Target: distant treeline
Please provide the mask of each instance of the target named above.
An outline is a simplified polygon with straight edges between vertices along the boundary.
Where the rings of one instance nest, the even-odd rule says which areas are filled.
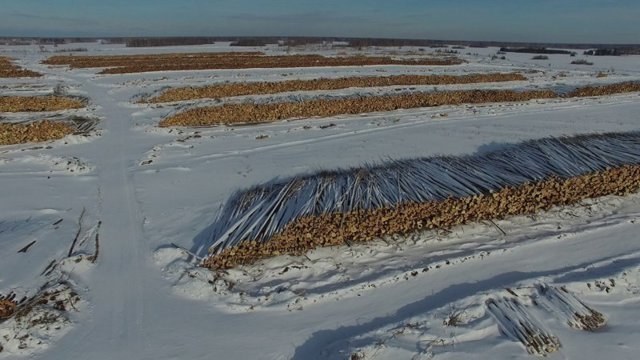
[[[211,44],[216,42],[216,38],[208,37],[156,37],[152,38],[139,38],[129,39],[125,42],[127,47],[151,47],[174,46],[199,45]]]
[[[542,54],[564,54],[568,55],[575,54],[575,52],[564,50],[554,49],[550,49],[543,47],[521,47],[517,48],[509,47],[503,47],[499,51],[506,52],[519,53]]]
[[[85,38],[79,37],[81,38],[37,38],[37,44],[42,45],[58,45],[72,43],[86,43],[95,42],[99,39]]]
[[[482,41],[446,40],[421,39],[366,38],[329,37],[240,37],[233,40],[218,40],[221,41],[232,41],[234,46],[263,46],[271,44],[292,45],[290,46],[298,45],[319,44],[331,42],[337,42],[346,44],[351,47],[367,47],[371,46],[388,47],[411,46],[436,48],[451,45],[457,48],[464,47],[478,48],[495,47],[501,47],[515,49],[544,49],[549,51],[544,54],[552,54],[558,51],[567,54],[571,54],[571,51],[561,50],[550,50],[549,48],[587,49],[600,48],[605,48],[626,49],[631,48],[640,49],[640,44],[585,44],[563,43],[528,43],[516,42]]]
[[[79,48],[74,48],[58,49],[54,51],[57,53],[65,53],[82,52],[86,52],[89,50],[86,48],[78,47]]]
[[[371,46],[390,47],[411,46],[420,47],[427,47],[438,48],[447,46],[446,42],[442,41],[430,40],[402,39],[351,39],[347,41],[351,47],[364,47]]]
[[[265,45],[278,43],[278,39],[262,38],[244,38],[232,42],[230,45],[232,46],[251,47],[256,47],[265,46]]]
[[[7,45],[30,45],[34,44],[39,45],[53,45],[55,46],[64,44],[77,43],[94,43],[100,41],[107,43],[113,43],[122,44],[126,43],[127,39],[123,38],[113,38],[109,39],[103,38],[88,38],[84,37],[74,38],[34,38],[26,37],[18,38],[0,37],[0,44]]]
[[[264,46],[272,44],[276,44],[284,46],[297,46],[313,44],[320,44],[337,41],[342,41],[335,38],[313,37],[246,37],[244,38],[240,38],[230,44],[233,46]]]
[[[231,44],[233,46],[263,46],[271,44],[278,44],[284,46],[298,46],[316,44],[324,44],[329,43],[340,44],[336,46],[361,47],[398,47],[405,46],[424,47],[439,48],[446,47],[451,43],[446,41],[436,40],[406,39],[372,38],[347,38],[325,37],[252,37],[250,38],[241,38]]]
[[[451,45],[458,48],[463,47],[503,47],[508,51],[525,52],[521,49],[536,50],[535,54],[548,54],[571,53],[564,50],[549,50],[549,48],[557,48],[580,49],[590,51],[595,55],[617,55],[640,54],[640,44],[599,44],[545,43],[533,43],[490,41],[441,40],[427,39],[362,38],[334,37],[291,37],[275,36],[253,37],[223,36],[212,36],[210,37],[63,37],[59,38],[49,37],[45,38],[31,37],[0,37],[0,43],[11,44],[30,44],[51,45],[73,43],[101,42],[115,44],[125,44],[130,47],[196,45],[209,44],[217,42],[230,42],[235,46],[264,46],[270,44],[277,44],[289,46],[333,43],[333,46],[370,47],[371,46],[388,47],[411,46],[436,48]]]
[[[634,55],[640,55],[640,47],[626,47],[622,48],[605,48],[593,49],[584,51],[584,55],[599,56],[611,56]]]

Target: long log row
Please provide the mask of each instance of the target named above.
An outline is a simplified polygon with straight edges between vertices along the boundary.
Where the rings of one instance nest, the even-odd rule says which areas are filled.
[[[351,97],[335,99],[319,99],[291,102],[260,104],[245,103],[241,104],[226,104],[219,106],[198,107],[186,110],[167,117],[160,121],[159,127],[184,126],[208,126],[242,124],[256,124],[288,119],[302,119],[312,117],[327,117],[341,115],[355,114],[448,105],[527,101],[535,99],[566,98],[590,96],[597,96],[640,91],[640,82],[625,82],[594,87],[590,86],[576,89],[563,96],[551,90],[527,90],[523,91],[509,90],[470,90],[431,92],[377,96]]]
[[[9,78],[32,77],[38,77],[43,76],[36,72],[29,70],[23,69],[13,63],[10,58],[0,56],[0,78]]]
[[[257,53],[231,53],[188,54],[167,56],[150,56],[138,58],[109,57],[57,56],[47,59],[43,63],[51,65],[68,65],[74,68],[84,68],[107,67],[99,74],[121,74],[160,71],[229,69],[314,67],[385,65],[454,65],[463,64],[462,60],[450,57],[442,58],[397,59],[389,57],[375,56],[348,56],[330,57],[318,55],[288,55],[268,56]]]
[[[275,82],[256,82],[228,83],[197,87],[184,87],[168,89],[155,97],[142,101],[146,103],[160,103],[209,98],[213,99],[227,97],[262,94],[271,94],[294,91],[335,90],[356,87],[372,87],[420,85],[436,85],[481,83],[515,81],[525,81],[526,77],[518,73],[489,73],[487,74],[451,75],[400,75],[379,77],[373,76],[349,77],[333,79],[292,80]]]
[[[586,86],[578,88],[571,92],[566,95],[568,97],[582,97],[601,96],[624,93],[635,92],[640,91],[640,82],[635,82],[631,81],[598,86]]]
[[[228,104],[217,106],[192,108],[160,120],[159,127],[184,126],[204,126],[265,123],[288,119],[300,119],[312,117],[327,117],[341,115],[366,113],[446,105],[473,104],[483,103],[528,101],[534,99],[546,99],[558,97],[556,93],[550,90],[517,91],[513,90],[463,90],[457,91],[357,97],[351,97],[335,99],[317,99],[298,102],[291,102],[260,104],[245,103],[241,104]]]
[[[25,124],[0,123],[0,145],[22,144],[23,143],[38,142],[61,139],[66,136],[74,133],[76,129],[67,123],[45,120],[43,121],[38,121]]]
[[[74,97],[49,95],[47,96],[0,96],[0,112],[34,112],[55,111],[82,108],[86,106],[86,100]]]
[[[314,248],[363,242],[394,234],[404,235],[428,229],[447,229],[457,225],[515,215],[532,214],[556,206],[573,204],[585,199],[609,195],[624,195],[640,190],[640,133],[618,133],[534,140],[486,154],[461,157],[441,157],[400,161],[373,167],[356,168],[338,172],[327,172],[260,186],[237,194],[231,198],[215,222],[209,256],[202,265],[211,268],[228,268],[283,254],[299,255]]]
[[[213,52],[211,53],[178,53],[156,54],[118,55],[100,56],[102,55],[87,56],[59,55],[50,57],[43,61],[42,64],[53,65],[68,65],[71,69],[84,68],[118,67],[162,63],[170,63],[193,62],[208,60],[218,60],[226,58],[228,59],[241,60],[245,58],[266,55],[261,52]]]

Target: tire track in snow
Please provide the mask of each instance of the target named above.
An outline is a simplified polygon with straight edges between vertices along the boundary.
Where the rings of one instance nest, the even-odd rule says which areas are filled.
[[[98,108],[97,114],[104,120],[98,126],[108,131],[86,148],[82,156],[95,165],[98,179],[99,219],[103,222],[100,233],[101,243],[101,253],[94,270],[90,273],[87,283],[91,310],[87,324],[81,324],[60,342],[61,357],[66,355],[99,353],[112,355],[121,354],[136,358],[144,343],[142,326],[144,318],[144,286],[145,243],[142,231],[142,218],[135,196],[129,160],[133,142],[130,126],[131,110],[120,106],[121,99],[114,98],[109,89],[93,80],[66,73],[64,79],[84,84],[83,89]]]
[[[305,139],[279,142],[275,144],[259,146],[246,149],[234,150],[218,153],[195,156],[180,163],[192,165],[206,161],[245,156],[252,153],[259,153],[265,151],[301,146],[329,141],[346,139],[367,136],[374,133],[403,130],[403,129],[423,127],[433,125],[441,125],[445,122],[449,125],[464,123],[465,124],[478,122],[484,119],[506,119],[514,115],[526,115],[539,114],[545,112],[554,112],[569,111],[590,106],[599,108],[612,107],[635,103],[633,99],[622,96],[607,104],[579,104],[575,101],[567,102],[559,102],[552,107],[544,108],[534,108],[523,110],[510,110],[516,108],[526,107],[530,104],[498,104],[507,106],[507,111],[503,113],[471,114],[457,114],[444,120],[438,119],[433,119],[427,116],[441,112],[456,112],[460,111],[459,107],[451,107],[406,112],[406,114],[396,114],[392,112],[386,112],[382,114],[369,114],[352,118],[344,117],[335,117],[309,120],[315,125],[333,122],[342,123],[347,123],[351,121],[399,120],[407,118],[403,122],[376,127],[356,129],[334,134],[312,137]],[[289,122],[283,124],[274,124],[271,128],[287,130],[285,128],[297,125]],[[268,126],[247,127],[251,132],[270,130]],[[229,131],[225,128],[221,133]],[[242,133],[236,130],[235,134]],[[306,124],[305,120],[300,122]],[[494,106],[490,108],[500,108]]]

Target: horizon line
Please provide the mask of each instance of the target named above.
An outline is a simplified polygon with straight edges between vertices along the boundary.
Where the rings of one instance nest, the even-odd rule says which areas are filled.
[[[220,39],[233,38],[237,39],[248,38],[274,39],[279,38],[316,39],[349,40],[390,40],[413,41],[431,41],[444,44],[467,43],[496,43],[553,45],[604,45],[627,46],[640,46],[640,43],[592,42],[560,42],[538,41],[489,40],[447,39],[420,38],[380,37],[328,36],[316,35],[312,36],[292,35],[117,35],[113,36],[107,35],[103,36],[99,35],[68,35],[64,36],[58,35],[53,36],[47,35],[35,36],[13,35],[0,35],[0,39],[93,39],[97,40],[102,39],[137,39],[160,38],[181,38],[186,39],[203,38]]]

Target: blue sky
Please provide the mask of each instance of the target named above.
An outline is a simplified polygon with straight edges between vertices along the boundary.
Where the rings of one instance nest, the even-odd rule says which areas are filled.
[[[392,1],[356,0],[78,0],[0,0],[0,36],[174,36],[275,35],[423,38],[438,39],[569,42],[640,43],[640,0],[398,0]]]

